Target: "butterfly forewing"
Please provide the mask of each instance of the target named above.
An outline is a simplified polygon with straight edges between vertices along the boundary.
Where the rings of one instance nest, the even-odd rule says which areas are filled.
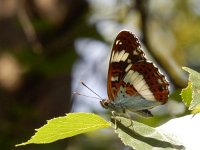
[[[169,92],[168,87],[169,85],[165,78],[152,63],[148,62],[147,61],[141,48],[140,44],[138,40],[131,32],[127,31],[121,31],[116,38],[112,49],[111,54],[108,72],[108,79],[107,83],[108,89],[108,94],[109,100],[114,101],[119,91],[120,87],[122,87],[128,96],[135,96],[140,95],[146,99],[150,101],[157,101],[163,103],[167,102]]]
[[[140,48],[140,44],[138,40],[133,34],[128,31],[121,31],[116,38],[111,52],[110,63],[109,61],[108,77],[107,84],[108,96],[110,100],[114,100],[114,99],[116,96],[120,86],[123,83],[121,82],[124,76],[133,63],[135,63],[142,60],[146,60],[146,59],[143,52]]]

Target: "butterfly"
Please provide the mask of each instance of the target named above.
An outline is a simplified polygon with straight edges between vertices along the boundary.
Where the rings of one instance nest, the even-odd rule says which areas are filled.
[[[140,42],[139,41],[134,34],[128,31],[121,31],[117,36],[114,42],[110,57],[108,73],[107,86],[108,99],[102,99],[100,102],[103,108],[108,109],[114,113],[121,116],[130,117],[128,112],[134,112],[147,117],[152,115],[149,109],[159,105],[165,104],[167,102],[169,93],[169,84],[166,79],[164,75],[160,73],[157,67],[151,62],[147,61],[144,53],[141,48]]]

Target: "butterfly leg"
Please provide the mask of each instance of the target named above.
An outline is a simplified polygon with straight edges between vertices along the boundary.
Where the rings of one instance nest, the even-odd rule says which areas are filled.
[[[111,111],[112,115],[113,119],[114,117],[115,130],[117,129],[117,121],[116,116],[120,116],[118,114],[117,115],[115,111]],[[120,119],[119,121],[121,121]]]
[[[127,115],[124,116],[128,119],[130,119],[130,125],[126,126],[129,127],[133,126],[133,123],[132,118],[130,113],[128,113],[127,109],[123,108],[123,113]]]
[[[129,127],[133,127],[133,121],[130,114],[127,114],[128,117],[130,121],[130,125],[126,126]]]
[[[130,117],[129,120],[130,118],[130,125],[127,127],[133,127],[133,121]]]

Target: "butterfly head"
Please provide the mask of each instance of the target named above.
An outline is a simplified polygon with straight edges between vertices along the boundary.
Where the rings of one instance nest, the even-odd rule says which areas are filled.
[[[110,103],[108,99],[104,99],[100,101],[101,106],[106,109],[110,108],[109,107],[109,103]]]

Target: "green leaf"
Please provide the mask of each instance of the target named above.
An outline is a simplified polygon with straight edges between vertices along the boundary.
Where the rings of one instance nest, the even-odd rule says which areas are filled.
[[[191,82],[188,82],[188,86],[184,89],[182,89],[181,94],[182,99],[186,106],[189,107],[191,103],[192,99],[192,86]]]
[[[30,137],[32,138],[26,142],[17,145],[15,146],[19,146],[33,143],[38,144],[50,143],[55,141],[83,133],[84,133],[102,128],[105,128],[110,126],[110,123],[105,120],[99,116],[94,114],[88,113],[70,113],[65,116],[52,119],[46,122],[48,123],[35,131],[37,131],[34,136]]]
[[[121,117],[116,117],[117,120],[112,119],[111,122],[113,123],[111,127],[115,128],[115,120],[117,129],[115,131],[124,144],[129,146],[133,148],[134,149],[151,150],[152,149],[163,149],[167,150],[178,149],[183,149],[184,147],[180,144],[177,143],[181,143],[170,135],[167,135],[154,128],[151,127],[135,121],[133,121],[131,125],[131,121],[132,120]]]
[[[192,114],[196,114],[200,112],[200,104],[198,105],[192,110]]]
[[[189,107],[189,110],[194,110],[193,112],[197,113],[200,112],[200,105],[199,107],[200,103],[200,73],[197,72],[189,68],[185,67],[183,67],[184,70],[188,72],[189,72],[189,82],[191,82],[192,96],[192,100]],[[188,87],[185,89],[183,90],[186,90],[188,88],[187,93],[187,97],[189,98],[188,103],[190,100],[190,87]],[[183,91],[184,94],[186,94],[186,91],[185,92]],[[183,97],[186,98],[186,96]]]

